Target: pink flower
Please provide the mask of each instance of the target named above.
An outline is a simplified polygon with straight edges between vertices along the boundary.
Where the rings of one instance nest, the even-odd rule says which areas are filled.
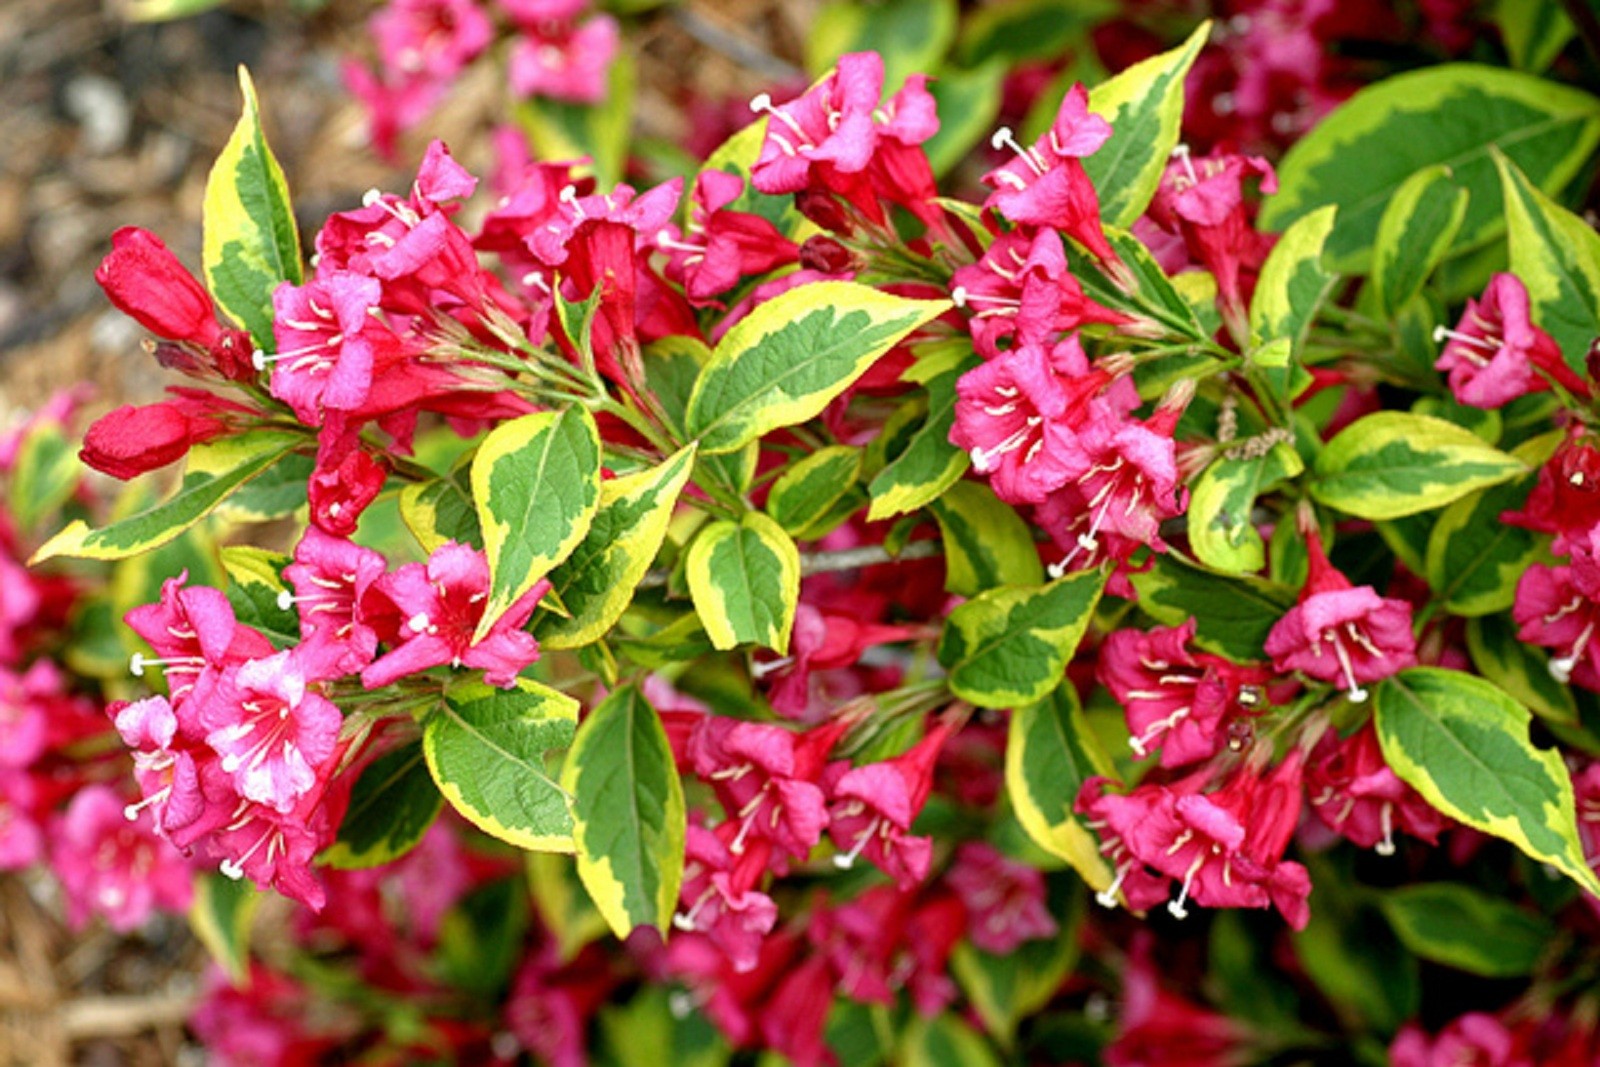
[[[768,220],[753,213],[728,209],[744,190],[744,178],[721,171],[707,169],[697,177],[692,198],[691,222],[688,231],[679,238],[669,228],[658,233],[656,243],[668,256],[667,276],[683,284],[686,297],[696,305],[710,305],[714,297],[737,285],[743,278],[763,274],[797,261],[800,249]]]
[[[510,87],[519,98],[541,96],[579,104],[597,104],[605,100],[608,88],[608,73],[620,48],[620,29],[616,20],[606,15],[598,15],[573,28],[540,25],[526,30],[511,50],[508,72]]]
[[[833,859],[838,867],[848,869],[862,854],[906,889],[925,879],[931,862],[932,846],[930,838],[907,836],[931,789],[933,765],[944,742],[954,728],[948,723],[940,723],[905,753],[890,760],[848,768],[838,764],[831,766],[822,781],[831,801],[829,832],[836,846],[844,850]]]
[[[1455,1019],[1431,1039],[1416,1023],[1410,1023],[1401,1029],[1388,1049],[1392,1067],[1453,1067],[1482,1064],[1486,1067],[1513,1064],[1513,1035],[1501,1021],[1486,1013],[1470,1012]]]
[[[971,453],[974,470],[987,475],[998,497],[1010,503],[1039,503],[1073,479],[1086,473],[1091,461],[1079,443],[1080,413],[1109,380],[1109,375],[1098,371],[1073,379],[1062,373],[1041,347],[1026,345],[1003,353],[963,375],[958,382],[954,424],[950,433],[951,443]]]
[[[51,864],[65,892],[69,922],[80,929],[93,912],[104,916],[115,931],[126,933],[140,926],[155,909],[183,913],[192,899],[192,876],[188,866],[172,846],[158,836],[143,817],[132,822],[124,816],[124,802],[111,788],[93,783],[79,790],[56,825],[51,844]]]
[[[1105,853],[1117,864],[1113,886],[1096,896],[1104,906],[1114,906],[1120,889],[1132,909],[1141,910],[1166,898],[1166,879],[1178,880],[1181,892],[1167,907],[1176,918],[1186,917],[1188,899],[1207,907],[1276,907],[1293,927],[1300,930],[1308,920],[1309,875],[1301,865],[1281,859],[1301,811],[1304,753],[1296,750],[1265,777],[1250,768],[1239,767],[1219,788],[1205,795],[1194,791],[1197,782],[1171,787],[1144,783],[1125,796],[1106,791],[1107,780],[1095,777],[1084,784],[1076,809],[1089,817],[1088,824],[1101,832]]]
[[[762,1037],[767,1046],[798,1067],[829,1067],[838,1061],[825,1040],[826,1021],[834,1003],[832,978],[825,958],[813,955],[788,971],[775,988],[760,1018]]]
[[[585,1067],[589,1062],[588,1027],[618,981],[615,969],[597,944],[591,943],[572,960],[564,962],[552,943],[527,953],[515,978],[504,1011],[506,1023],[523,1047],[534,1053],[540,1063],[555,1067]]]
[[[1375,729],[1369,724],[1343,740],[1331,730],[1315,750],[1307,775],[1307,796],[1312,809],[1324,823],[1362,848],[1372,848],[1381,855],[1391,855],[1395,850],[1393,836],[1396,828],[1434,844],[1440,831],[1449,826],[1449,819],[1428,805],[1416,791],[1398,778],[1384,760]]]
[[[1098,676],[1125,709],[1133,753],[1140,759],[1159,749],[1163,767],[1174,767],[1215,756],[1229,741],[1228,725],[1264,709],[1265,698],[1262,687],[1271,677],[1265,668],[1240,666],[1219,657],[1190,650],[1197,622],[1191,619],[1180,627],[1114,631],[1105,639],[1098,664]]]
[[[374,551],[341,538],[329,536],[314,526],[308,526],[295,550],[294,561],[283,569],[284,578],[294,587],[295,596],[280,595],[280,608],[292,603],[298,612],[302,638],[301,655],[327,659],[330,674],[356,673],[372,661],[379,641],[375,631],[364,619],[362,603],[369,589],[386,571],[385,559]]]
[[[1586,688],[1600,689],[1600,643],[1593,640],[1600,621],[1600,527],[1596,527],[1581,541],[1569,541],[1570,557],[1568,564],[1553,566],[1534,564],[1520,578],[1512,611],[1513,619],[1519,624],[1518,639],[1559,652],[1549,663],[1550,674],[1562,683],[1570,681]]]
[[[315,1042],[308,1031],[312,996],[296,981],[253,961],[246,981],[238,987],[220,967],[213,965],[207,972],[202,996],[187,1023],[221,1067],[290,1067],[315,1061],[331,1042]]]
[[[1032,231],[1020,229],[998,236],[976,263],[956,269],[952,277],[951,300],[971,313],[967,324],[979,354],[992,359],[1002,351],[1001,344],[1009,338],[1013,347],[1052,344],[1060,334],[1090,323],[1116,325],[1131,322],[1127,316],[1103,307],[1085,296],[1080,283],[1070,274],[1061,237],[1051,229]]]
[[[13,773],[31,764],[44,753],[49,744],[53,706],[63,694],[63,680],[53,661],[39,658],[24,672],[16,673],[0,665],[0,775]]]
[[[493,37],[493,25],[474,0],[390,0],[370,20],[369,26],[384,64],[405,77],[425,77],[438,81],[448,81],[485,49]]]
[[[257,358],[261,368],[272,363],[271,394],[289,404],[300,421],[309,426],[322,426],[324,407],[347,411],[360,407],[368,397],[374,368],[374,345],[388,343],[387,330],[373,316],[383,287],[377,279],[347,272],[329,271],[299,287],[283,282],[273,293],[276,354]]]
[[[240,795],[287,814],[318,781],[318,773],[332,754],[343,719],[335,706],[310,685],[318,679],[306,674],[306,664],[297,649],[250,661],[225,671],[200,712],[208,743],[221,758],[221,769],[231,776]]]
[[[40,823],[41,791],[31,775],[25,772],[9,771],[0,775],[0,871],[24,869],[39,861],[45,855],[45,833]]]
[[[1152,955],[1152,938],[1142,929],[1136,936],[1123,975],[1122,1010],[1117,1020],[1117,1034],[1105,1050],[1105,1062],[1111,1067],[1159,1067],[1181,1063],[1189,1067],[1237,1067],[1257,1058],[1250,1046],[1251,1032],[1242,1024],[1163,988]]]
[[[989,953],[1006,956],[1026,941],[1056,936],[1059,926],[1048,910],[1044,874],[1034,866],[1010,859],[989,844],[979,841],[967,841],[957,848],[953,865],[945,877],[968,913],[966,928],[973,945]]]
[[[983,182],[994,190],[984,204],[1016,224],[1057,230],[1079,242],[1105,264],[1118,261],[1104,234],[1100,222],[1098,196],[1080,161],[1100,148],[1111,135],[1110,123],[1088,111],[1088,92],[1082,84],[1077,84],[1065,95],[1051,128],[1028,149],[1016,143],[1009,129],[1001,128],[992,140],[996,148],[1008,147],[1016,153],[1015,159],[983,176]]]
[[[1264,649],[1278,671],[1297,671],[1321,681],[1344,684],[1353,702],[1365,701],[1369,692],[1361,684],[1381,680],[1416,664],[1416,646],[1411,627],[1411,606],[1403,600],[1380,597],[1371,586],[1352,587],[1348,580],[1329,563],[1316,530],[1305,531],[1310,559],[1310,572],[1297,604],[1269,631]]]
[[[1600,526],[1600,450],[1595,447],[1582,424],[1576,423],[1569,428],[1567,437],[1539,471],[1534,488],[1520,511],[1502,513],[1502,521],[1555,536],[1551,549],[1558,554],[1570,552],[1570,544],[1586,542],[1592,530]]]
[[[394,647],[361,672],[363,684],[370,689],[389,684],[402,677],[441,665],[482,669],[487,684],[510,687],[519,672],[539,658],[537,641],[522,628],[550,584],[541,581],[504,612],[482,640],[474,640],[489,589],[489,563],[480,551],[448,541],[433,552],[426,564],[410,563],[374,582],[371,593],[387,605],[381,609],[395,620],[383,633]]]
[[[222,668],[273,654],[273,647],[261,633],[238,623],[227,598],[220,591],[202,586],[187,587],[187,571],[163,583],[159,602],[129,610],[124,622],[156,650],[156,659],[137,654],[132,657],[132,673],[141,677],[146,667],[155,666],[164,671],[174,707],[183,708],[191,698],[203,705]]]
[[[1127,419],[1109,405],[1095,406],[1079,432],[1079,446],[1089,459],[1082,473],[1051,493],[1035,510],[1036,521],[1067,554],[1049,568],[1052,575],[1092,568],[1109,559],[1123,562],[1142,545],[1163,552],[1167,546],[1158,533],[1162,522],[1183,513],[1188,493],[1179,483],[1173,431],[1194,390],[1190,381],[1176,385],[1147,421]]]
[[[1277,190],[1277,180],[1271,165],[1260,157],[1221,152],[1193,159],[1186,145],[1180,145],[1169,163],[1149,208],[1149,217],[1165,230],[1182,238],[1190,256],[1215,277],[1224,317],[1236,335],[1248,337],[1248,307],[1257,275],[1276,237],[1258,232],[1254,224],[1254,207],[1244,196],[1244,182],[1253,176],[1259,179],[1259,193],[1270,194]]]
[[[1460,403],[1483,408],[1497,408],[1527,393],[1548,389],[1547,376],[1581,399],[1589,397],[1589,387],[1568,368],[1554,339],[1532,323],[1529,297],[1522,281],[1512,273],[1495,274],[1478,302],[1471,300],[1455,330],[1439,327],[1434,338],[1446,342],[1435,367],[1447,373],[1450,389]]]
[[[801,734],[781,726],[702,715],[687,739],[687,754],[695,774],[712,786],[737,831],[726,846],[733,855],[742,854],[751,836],[767,839],[796,861],[806,861],[827,823],[825,797],[819,782],[830,750],[852,723],[842,718]]]
[[[330,824],[328,811],[321,804],[321,789],[309,792],[296,809],[287,813],[240,798],[225,823],[204,839],[207,852],[221,858],[220,871],[229,878],[248,877],[259,886],[268,886],[316,911],[321,911],[326,899],[324,890],[310,870],[316,854],[332,842],[337,828]],[[209,803],[222,799],[208,796]]]
[[[771,847],[766,838],[758,838],[736,855],[728,846],[737,828],[733,822],[724,822],[712,831],[691,823],[688,829],[680,909],[672,918],[675,929],[703,933],[727,958],[735,972],[748,972],[757,966],[763,940],[777,920],[777,907],[769,896],[755,888],[767,870]]]

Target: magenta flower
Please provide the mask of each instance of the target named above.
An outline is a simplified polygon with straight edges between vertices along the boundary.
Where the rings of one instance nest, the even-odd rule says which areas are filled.
[[[1026,941],[1056,936],[1059,926],[1047,907],[1044,874],[1034,866],[1010,859],[986,842],[968,840],[957,848],[953,864],[945,878],[967,911],[967,932],[974,946],[997,955],[1007,955]]]
[[[844,175],[864,172],[876,148],[879,131],[874,111],[880,107],[884,73],[882,57],[873,51],[841,55],[835,70],[805,94],[776,108],[764,94],[752,103],[752,109],[768,114],[766,137],[751,173],[754,186],[771,195],[797,192],[809,186],[814,165],[826,163]]]
[[[369,27],[384,65],[406,77],[423,77],[440,82],[448,82],[487,47],[493,36],[493,25],[474,0],[390,0],[370,20]]]
[[[0,774],[13,773],[31,764],[44,753],[49,744],[52,706],[63,694],[63,678],[52,660],[38,659],[20,675],[0,664]]]
[[[276,354],[257,357],[259,367],[272,363],[271,394],[289,404],[304,425],[322,426],[324,408],[348,411],[358,408],[367,398],[372,383],[375,343],[382,344],[386,329],[373,317],[383,287],[376,278],[330,270],[300,287],[284,282],[273,293]]]
[[[958,382],[954,421],[949,441],[970,453],[975,471],[988,475],[997,496],[1010,503],[1039,503],[1073,479],[1086,474],[1091,462],[1079,442],[1077,413],[1110,379],[1104,372],[1092,373],[1073,380],[1060,373],[1042,347],[1026,345],[1000,354],[962,376]]]
[[[226,435],[261,413],[253,409],[224,399],[204,390],[169,387],[170,399],[142,406],[124,405],[96,420],[88,429],[79,456],[86,465],[125,481],[179,460],[195,445]]]
[[[1539,470],[1535,485],[1520,511],[1502,513],[1501,521],[1553,535],[1552,551],[1558,554],[1569,553],[1571,544],[1587,542],[1593,529],[1600,526],[1600,452],[1581,423],[1574,423],[1552,457]]]
[[[317,782],[319,772],[333,752],[343,719],[337,708],[309,684],[318,680],[307,674],[307,665],[296,649],[247,662],[225,671],[200,713],[207,732],[206,741],[221,758],[221,765],[243,797],[286,814]]]
[[[952,277],[951,301],[970,312],[968,326],[979,354],[994,359],[1008,338],[1013,347],[1052,344],[1060,333],[1091,323],[1115,325],[1131,322],[1128,317],[1089,300],[1069,270],[1061,237],[1052,230],[1027,231],[1019,229],[997,237],[976,263],[956,269]]]
[[[212,299],[203,286],[155,234],[137,227],[122,227],[112,235],[112,249],[95,271],[95,279],[114,305],[152,333],[167,340],[190,343],[205,351],[222,342],[223,334]]]
[[[1470,300],[1456,329],[1437,328],[1434,339],[1446,342],[1435,367],[1447,373],[1450,389],[1460,403],[1483,408],[1497,408],[1527,393],[1549,389],[1547,376],[1581,399],[1589,397],[1589,387],[1568,368],[1553,337],[1532,323],[1529,296],[1521,280],[1511,273],[1496,273],[1478,301]]]
[[[1251,1032],[1241,1023],[1163,988],[1151,953],[1152,940],[1147,930],[1137,932],[1123,976],[1122,1003],[1115,1036],[1105,1050],[1105,1062],[1111,1067],[1155,1067],[1162,1064],[1183,1064],[1187,1067],[1236,1067],[1256,1059],[1250,1046]]]
[[[318,789],[307,796],[296,810],[284,814],[271,807],[239,798],[225,823],[204,839],[207,852],[221,859],[220,871],[229,878],[249,877],[257,886],[270,887],[318,912],[325,905],[325,891],[310,870],[317,853],[332,842],[336,828],[331,826]]]
[[[1179,483],[1173,431],[1192,394],[1192,383],[1180,383],[1145,421],[1128,419],[1109,404],[1092,407],[1077,436],[1088,461],[1083,472],[1050,494],[1035,511],[1036,521],[1067,554],[1049,569],[1052,575],[1093,568],[1108,560],[1123,562],[1142,545],[1161,552],[1167,548],[1159,533],[1161,523],[1184,512],[1188,493]]]
[[[1110,123],[1088,111],[1088,89],[1077,83],[1065,96],[1051,128],[1030,147],[1018,145],[1009,129],[1003,128],[992,138],[995,148],[1008,147],[1016,153],[1015,158],[983,176],[983,182],[994,190],[984,203],[1014,223],[1059,231],[1079,242],[1105,264],[1118,261],[1104,235],[1100,221],[1098,195],[1079,160],[1097,151],[1112,134]]]
[[[1277,190],[1276,173],[1264,158],[1221,152],[1198,158],[1192,157],[1186,145],[1180,145],[1166,168],[1148,211],[1150,220],[1182,240],[1190,256],[1216,278],[1218,301],[1234,335],[1248,337],[1248,308],[1256,276],[1277,238],[1255,229],[1253,204],[1244,197],[1244,182],[1253,177],[1259,179],[1259,193],[1270,194]]]
[[[433,552],[426,564],[409,563],[373,583],[372,593],[399,622],[389,635],[395,646],[362,671],[363,685],[370,689],[387,685],[405,676],[442,665],[483,669],[487,684],[511,687],[518,673],[539,658],[538,644],[523,628],[549,584],[541,581],[504,612],[480,642],[474,639],[489,589],[488,561],[480,551],[449,541]]]
[[[541,96],[581,104],[597,104],[605,99],[608,88],[608,73],[620,48],[620,29],[616,20],[606,15],[598,15],[575,27],[553,26],[542,23],[527,29],[512,48],[508,70],[510,88],[519,98]]]
[[[1416,645],[1412,630],[1412,607],[1403,600],[1380,597],[1371,586],[1354,587],[1328,560],[1316,529],[1305,530],[1310,560],[1309,576],[1298,603],[1269,631],[1264,648],[1280,672],[1297,671],[1321,681],[1344,685],[1352,702],[1365,701],[1369,694],[1362,684],[1380,680],[1416,664]]]
[[[778,849],[799,862],[807,859],[827,823],[825,796],[819,784],[830,749],[852,724],[842,718],[801,734],[781,726],[702,715],[688,736],[686,750],[693,772],[711,785],[738,832],[726,843],[730,854],[741,855],[752,836],[770,840]]]
[[[761,215],[726,208],[742,194],[745,179],[722,171],[709,170],[700,173],[693,189],[690,229],[680,237],[667,228],[658,233],[656,244],[668,255],[667,277],[682,282],[687,299],[699,306],[711,306],[715,297],[738,284],[743,278],[763,274],[799,260],[800,248]]]
[[[284,568],[284,577],[294,588],[295,596],[280,595],[280,608],[292,603],[298,612],[302,638],[300,654],[325,663],[328,675],[355,673],[372,662],[378,643],[377,633],[364,619],[362,603],[370,587],[386,572],[385,558],[370,549],[326,534],[314,526],[308,526],[294,552],[295,561]]]
[[[1519,624],[1518,639],[1559,653],[1548,663],[1551,675],[1562,683],[1570,681],[1589,689],[1600,689],[1600,644],[1594,640],[1600,621],[1600,561],[1595,550],[1600,549],[1600,528],[1595,529],[1582,541],[1568,542],[1571,553],[1568,564],[1552,566],[1537,563],[1529,567],[1518,583],[1511,616]]]
[[[63,887],[69,922],[80,929],[93,913],[104,916],[115,931],[126,933],[140,926],[156,910],[181,913],[187,909],[192,899],[192,873],[181,855],[142,818],[131,821],[124,816],[124,802],[111,788],[93,783],[79,790],[53,829],[50,862]]]
[[[1394,835],[1396,829],[1435,844],[1438,835],[1451,821],[1426,803],[1416,791],[1398,778],[1385,762],[1375,730],[1369,723],[1345,739],[1330,731],[1315,750],[1307,774],[1307,795],[1312,810],[1331,828],[1360,847],[1373,849],[1381,855],[1391,855],[1395,852]]]
[[[767,1046],[798,1067],[829,1067],[838,1061],[825,1039],[826,1022],[834,1002],[832,974],[824,958],[813,955],[789,970],[779,982],[760,1017],[762,1037]]]
[[[777,908],[771,897],[755,888],[767,870],[771,847],[766,838],[757,838],[736,855],[728,846],[736,825],[726,821],[712,831],[691,823],[688,829],[680,909],[672,918],[675,929],[703,933],[727,958],[736,973],[748,972],[757,965],[763,940],[777,921]]]
[[[40,791],[32,776],[24,772],[11,771],[0,775],[0,871],[24,869],[39,861],[45,855],[45,834],[39,820],[41,803]]]
[[[824,776],[823,784],[831,800],[829,834],[841,851],[833,860],[838,867],[848,869],[862,854],[906,889],[925,879],[932,859],[932,841],[926,837],[907,836],[912,823],[920,812],[931,789],[933,765],[952,728],[948,723],[940,723],[908,751],[890,760],[848,768],[835,763]]]
[[[226,666],[272,654],[272,646],[261,633],[238,623],[228,600],[220,591],[204,586],[186,587],[186,572],[163,583],[159,602],[129,610],[124,622],[156,650],[155,659],[135,653],[131,665],[134,674],[141,677],[146,667],[158,667],[165,673],[173,705],[182,709],[191,698],[203,705],[219,672]]]
[[[360,516],[382,490],[388,475],[384,466],[372,456],[361,440],[358,427],[337,412],[328,412],[318,436],[318,447],[313,471],[306,484],[311,524],[332,538],[347,538],[355,532]]]
[[[1141,759],[1159,749],[1162,767],[1176,767],[1213,756],[1228,743],[1228,724],[1264,710],[1265,696],[1261,688],[1271,676],[1264,668],[1237,665],[1217,656],[1190,650],[1196,624],[1192,618],[1180,627],[1114,631],[1102,645],[1097,675],[1124,708],[1134,755]]]
[[[1409,1023],[1397,1034],[1388,1051],[1392,1067],[1447,1067],[1458,1064],[1513,1064],[1514,1035],[1498,1018],[1481,1012],[1470,1012],[1453,1020],[1432,1039],[1417,1023]]]

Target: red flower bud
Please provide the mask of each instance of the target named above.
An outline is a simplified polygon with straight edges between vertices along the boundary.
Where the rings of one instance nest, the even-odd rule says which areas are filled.
[[[112,250],[96,270],[96,279],[113,304],[160,338],[177,341],[191,341],[208,348],[220,340],[222,331],[217,321],[213,302],[201,284],[155,234],[135,227],[122,227],[112,237]]]
[[[102,417],[89,427],[79,456],[88,466],[122,480],[165,466],[184,456],[192,445],[221,435],[227,428],[222,420],[194,413],[180,403],[166,401],[141,407],[123,406]]]

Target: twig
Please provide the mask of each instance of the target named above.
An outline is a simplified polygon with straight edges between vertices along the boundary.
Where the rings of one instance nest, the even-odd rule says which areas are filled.
[[[672,20],[688,35],[707,47],[726,55],[731,60],[775,82],[791,81],[803,77],[803,71],[733,32],[714,23],[690,7],[676,7],[672,13]]]
[[[892,555],[881,545],[871,545],[854,548],[801,554],[801,576],[856,570],[879,564],[931,558],[942,552],[942,542],[935,538],[907,543],[897,555]],[[637,588],[662,588],[668,583],[670,571],[664,569],[647,572]]]
[[[61,1004],[59,1015],[63,1031],[71,1041],[99,1037],[123,1036],[183,1023],[194,1007],[195,998],[190,995],[158,994],[147,996],[99,996],[78,998]]]
[[[1600,62],[1600,18],[1589,0],[1563,0],[1563,7],[1579,33],[1592,57]]]

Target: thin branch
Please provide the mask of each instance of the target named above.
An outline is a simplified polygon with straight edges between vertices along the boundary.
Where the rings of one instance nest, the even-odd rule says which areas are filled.
[[[775,82],[788,82],[804,77],[803,71],[732,31],[711,21],[690,7],[676,7],[672,13],[672,20],[688,35],[707,47],[721,53],[740,65]]]
[[[62,1028],[71,1040],[129,1035],[163,1027],[182,1024],[194,1008],[195,997],[190,995],[156,994],[148,996],[104,996],[82,997],[63,1003],[59,1011]]]
[[[892,554],[881,544],[854,548],[801,554],[801,575],[806,576],[815,574],[857,570],[873,565],[931,558],[942,552],[942,542],[936,539],[909,542],[896,554]],[[638,585],[640,589],[664,587],[668,581],[670,572],[664,569],[649,571]]]

